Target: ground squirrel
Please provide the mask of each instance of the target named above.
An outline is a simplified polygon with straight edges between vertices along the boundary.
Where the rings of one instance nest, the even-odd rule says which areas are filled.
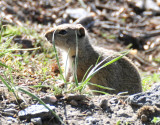
[[[55,45],[59,48],[65,52],[61,55],[66,57],[68,54],[68,57],[66,69],[66,80],[69,81],[74,81],[73,77],[72,79],[74,68],[73,63],[75,59],[76,53],[76,38],[78,41],[78,58],[77,73],[77,77],[79,82],[81,81],[84,75],[90,66],[96,64],[98,57],[100,62],[101,61],[107,57],[109,58],[104,62],[107,62],[113,59],[118,55],[116,52],[96,47],[91,45],[89,36],[87,30],[80,24],[62,24],[46,32],[45,37],[46,37],[48,41],[52,42],[52,37],[54,32],[54,37]],[[128,94],[132,94],[137,93],[142,91],[141,80],[141,79],[136,67],[134,65],[127,57],[123,57],[123,58],[104,68],[99,71],[91,78],[90,82],[93,83],[104,86],[116,89],[114,90],[106,90],[98,88],[92,85],[89,85],[89,88],[93,90],[103,91],[107,92],[111,94],[114,93],[116,94],[120,92],[124,92],[128,91]],[[64,63],[66,63],[66,60],[64,60]]]

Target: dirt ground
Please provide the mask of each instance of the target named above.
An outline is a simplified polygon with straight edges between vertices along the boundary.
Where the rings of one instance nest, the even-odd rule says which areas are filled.
[[[67,95],[65,96],[57,97],[57,101],[53,103],[49,103],[57,108],[55,110],[56,114],[60,116],[66,124],[71,125],[79,125],[83,124],[88,125],[107,125],[105,124],[114,125],[126,124],[129,125],[133,124],[135,125],[142,124],[142,122],[140,118],[138,118],[137,112],[140,107],[133,107],[128,104],[127,103],[126,98],[127,100],[127,96],[106,95],[96,96],[76,95]],[[8,103],[7,101],[5,105],[1,100],[1,117],[0,121],[2,125],[8,125],[10,124],[15,125],[19,124],[21,125],[26,124],[25,121],[21,121],[17,119],[15,115],[13,116],[14,120],[9,117],[10,114],[4,113],[4,109],[5,109],[9,108],[11,104],[14,105],[15,101],[14,97],[10,95],[8,95]],[[43,119],[43,125],[56,125],[61,124],[54,118],[51,118],[47,119]],[[15,106],[15,110],[19,111],[18,105]],[[27,124],[31,125],[34,123],[30,122]],[[27,96],[21,95],[26,98]],[[33,104],[35,101],[33,102],[30,100]]]

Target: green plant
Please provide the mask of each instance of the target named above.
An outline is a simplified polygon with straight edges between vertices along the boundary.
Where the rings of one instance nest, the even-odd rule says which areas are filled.
[[[160,117],[154,117],[152,121],[150,122],[156,124],[160,123]]]
[[[13,82],[13,78],[11,74],[12,70],[12,68],[0,62],[0,65],[3,67],[8,68],[10,73],[10,77],[11,81],[9,81],[5,80],[0,74],[0,79],[5,85],[8,89],[9,91],[13,93],[16,99],[16,100],[18,104],[18,100],[19,98],[16,90],[17,90]],[[5,74],[4,72],[4,76],[7,76]]]
[[[0,40],[1,40],[0,47],[0,57],[6,58],[4,57],[8,56],[11,58],[7,58],[4,62],[6,61],[7,63],[12,65],[13,66],[17,66],[16,69],[18,66],[18,71],[21,68],[22,71],[25,67],[22,65],[24,65],[23,58],[25,56],[25,57],[29,55],[25,55],[23,55],[12,53],[14,51],[19,51],[26,50],[24,51],[33,50],[37,50],[38,48],[27,49],[23,49],[11,48],[11,44],[10,46],[13,37],[16,35],[20,35],[21,34],[21,30],[25,30],[22,28],[16,29],[18,28],[14,27],[6,26],[6,29],[2,31],[2,27],[1,25]],[[13,93],[17,101],[19,98],[18,93],[21,92],[25,92],[23,93],[27,94],[38,101],[48,109],[54,116],[56,118],[62,123],[60,124],[65,124],[59,116],[53,111],[39,98],[30,92],[23,89],[15,85],[12,74],[14,70],[15,73],[16,71],[16,70],[5,64],[0,61],[0,66],[4,68],[5,68],[3,73],[5,74],[0,74],[0,79],[5,85],[8,89],[9,91]],[[46,73],[46,68],[44,68],[42,69],[43,73]],[[3,37],[5,37],[7,38],[3,43],[2,41]],[[25,61],[28,63],[30,62],[26,59]],[[40,86],[38,87],[42,87],[44,86]],[[8,39],[8,37],[9,37],[11,38]],[[31,58],[31,57],[32,56],[28,57]],[[9,61],[10,63],[7,62]],[[46,65],[45,63],[44,65]],[[9,27],[11,28],[8,28]],[[15,58],[16,57],[18,58]],[[14,61],[11,61],[12,60]],[[18,104],[18,101],[17,102]]]
[[[116,125],[120,125],[121,123],[120,119],[119,121],[117,121]]]
[[[56,118],[62,123],[60,124],[65,124],[59,116],[52,110],[39,98],[30,92],[25,90],[21,88],[18,88],[19,91],[21,91],[30,96],[38,101],[39,101],[40,105],[41,104],[49,110],[55,117]]]
[[[143,76],[142,81],[143,91],[145,91],[149,90],[154,83],[160,82],[160,74],[156,73],[154,73],[149,75],[143,74],[141,75]]]

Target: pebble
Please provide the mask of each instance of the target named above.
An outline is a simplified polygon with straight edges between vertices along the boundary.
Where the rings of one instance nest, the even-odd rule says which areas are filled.
[[[34,125],[42,125],[42,119],[38,117],[39,118],[32,118],[31,121]]]
[[[32,105],[23,110],[19,111],[18,115],[21,121],[22,120],[29,119],[30,120],[32,118],[38,118],[36,117],[45,118],[50,118],[51,117],[52,119],[53,116],[47,108],[42,105],[38,104],[39,105]],[[47,105],[51,110],[55,110],[55,106],[52,106],[48,104]]]

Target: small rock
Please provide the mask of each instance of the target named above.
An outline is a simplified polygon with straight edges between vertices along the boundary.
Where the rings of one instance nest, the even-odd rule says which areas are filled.
[[[109,102],[105,99],[101,101],[100,106],[103,110],[106,110],[108,106],[107,102],[108,103]]]
[[[87,96],[83,95],[78,95],[72,94],[69,94],[63,98],[68,101],[73,100],[80,101],[85,100],[89,100]]]
[[[127,98],[127,102],[131,105],[143,106],[144,105],[153,105],[160,106],[160,83],[156,83],[158,84],[153,85],[151,89],[150,90],[146,92],[142,92],[137,94],[132,95]]]
[[[17,119],[12,117],[8,117],[7,120],[8,125],[9,124],[18,123]]]
[[[54,96],[46,96],[40,99],[47,104],[54,104],[57,100],[58,99]]]
[[[74,106],[78,106],[78,105],[77,101],[73,100],[72,101],[71,99],[70,104]]]
[[[31,121],[34,125],[42,125],[42,121],[41,118],[37,117],[39,118],[32,118]]]
[[[49,111],[47,108],[42,105],[32,105],[27,108],[23,110],[19,111],[18,115],[21,120],[26,120],[24,119],[30,120],[31,118],[35,118],[39,117],[42,118],[42,119],[47,117],[48,118],[52,118],[53,116]],[[55,108],[55,106],[51,106],[48,104],[46,105],[52,110],[56,109]]]
[[[110,104],[112,105],[116,105],[118,103],[118,99],[116,98],[111,98],[109,101]]]
[[[71,18],[75,19],[85,16],[89,15],[88,14],[88,13],[85,9],[81,8],[75,8],[77,9],[69,8],[66,10],[66,14],[68,14]]]
[[[141,117],[141,121],[143,122],[147,122],[148,120],[147,116],[143,114]]]
[[[88,117],[87,117],[85,121],[86,125],[97,125],[98,120],[97,120],[94,118],[90,116]]]
[[[154,117],[158,117],[160,114],[160,108],[159,108],[155,106],[143,106],[137,111],[137,115],[140,120],[141,118],[142,123],[143,122],[151,121],[153,118]]]
[[[17,107],[17,105],[12,103],[10,104],[9,105],[8,103],[7,108],[13,108]]]
[[[111,113],[112,112],[110,106],[108,104],[108,100],[105,99],[101,101],[100,106],[103,110],[109,113]]]
[[[35,47],[31,44],[34,42],[28,39],[22,39],[22,37],[21,36],[17,36],[13,39],[14,41],[14,42],[22,45],[22,48],[32,48]]]
[[[9,113],[13,113],[14,114],[18,113],[18,111],[12,108],[8,109],[5,109],[4,112]]]

